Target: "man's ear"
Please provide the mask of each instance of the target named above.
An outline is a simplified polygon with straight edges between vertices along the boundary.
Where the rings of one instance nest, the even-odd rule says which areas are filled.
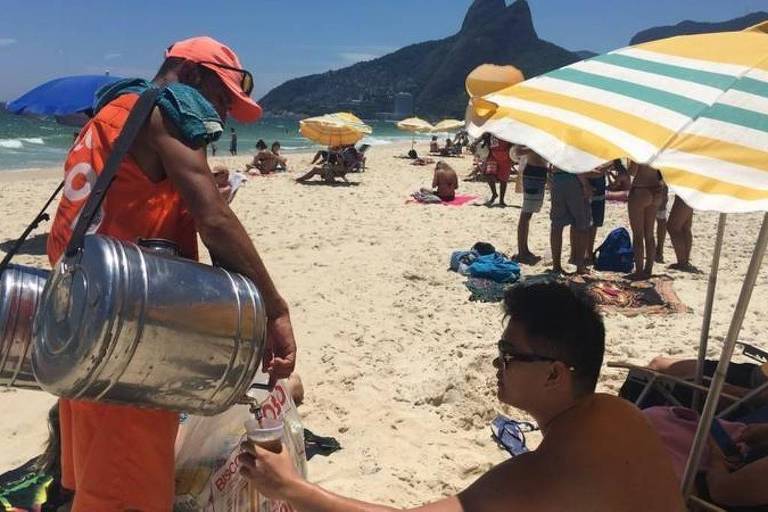
[[[550,369],[545,381],[545,387],[552,389],[565,386],[566,382],[570,375],[570,370],[566,365],[559,361],[556,361],[551,364]]]

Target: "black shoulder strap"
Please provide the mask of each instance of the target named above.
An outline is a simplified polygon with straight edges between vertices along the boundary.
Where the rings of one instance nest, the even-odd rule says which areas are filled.
[[[0,263],[0,275],[5,270],[10,263],[10,261],[19,250],[31,232],[38,227],[41,222],[49,220],[50,218],[46,211],[51,203],[61,190],[63,187],[65,182],[61,181],[55,190],[51,195],[41,210],[34,219],[27,227],[19,238],[15,242],[12,248],[7,253]]]
[[[143,92],[129,115],[123,128],[117,139],[104,167],[97,180],[88,200],[82,209],[65,254],[71,257],[82,248],[86,232],[103,201],[105,195],[115,176],[117,171],[136,138],[140,130],[152,111],[162,89],[152,87]]]

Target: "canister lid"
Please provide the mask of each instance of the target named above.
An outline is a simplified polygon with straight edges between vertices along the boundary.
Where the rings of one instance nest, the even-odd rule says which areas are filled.
[[[109,240],[102,237],[87,237],[84,250],[72,257],[64,257],[55,267],[44,293],[35,319],[33,365],[35,376],[42,387],[52,393],[64,396],[73,397],[94,378],[93,372],[100,365],[109,343],[108,330],[114,310],[111,289],[117,257]]]

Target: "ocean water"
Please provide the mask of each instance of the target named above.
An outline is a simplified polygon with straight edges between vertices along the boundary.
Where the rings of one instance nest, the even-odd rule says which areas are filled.
[[[62,165],[72,141],[76,128],[60,125],[54,119],[26,116],[17,116],[0,110],[0,173],[4,170]],[[298,120],[293,118],[273,117],[265,117],[256,124],[242,125],[235,122],[228,122],[225,132],[217,143],[218,155],[228,154],[230,135],[230,127],[234,127],[238,135],[238,149],[240,154],[253,153],[256,140],[263,139],[269,146],[274,141],[280,141],[283,151],[287,153],[302,151],[320,147],[301,136],[298,132]],[[393,121],[372,120],[366,122],[373,127],[373,133],[361,141],[373,146],[411,140],[411,134],[397,129]],[[428,139],[429,135],[417,135],[416,139]],[[436,134],[444,139],[447,134]]]

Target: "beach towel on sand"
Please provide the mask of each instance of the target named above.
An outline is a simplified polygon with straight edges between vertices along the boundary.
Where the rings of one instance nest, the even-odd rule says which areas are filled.
[[[682,303],[675,292],[673,286],[673,281],[669,278],[663,277],[653,278],[647,281],[632,282],[619,278],[600,278],[586,275],[572,277],[566,280],[566,284],[573,289],[586,294],[592,298],[601,310],[617,312],[627,316],[634,316],[644,314],[671,314],[689,312],[689,308]]]
[[[419,198],[423,195],[420,192],[412,194],[412,198],[407,200],[406,203],[417,204],[441,204],[447,206],[456,206],[454,207],[462,206],[478,198],[480,196],[472,195],[456,195],[454,199],[450,201],[444,201],[434,195],[430,194],[428,195],[432,197]],[[419,197],[416,197],[418,193]]]

